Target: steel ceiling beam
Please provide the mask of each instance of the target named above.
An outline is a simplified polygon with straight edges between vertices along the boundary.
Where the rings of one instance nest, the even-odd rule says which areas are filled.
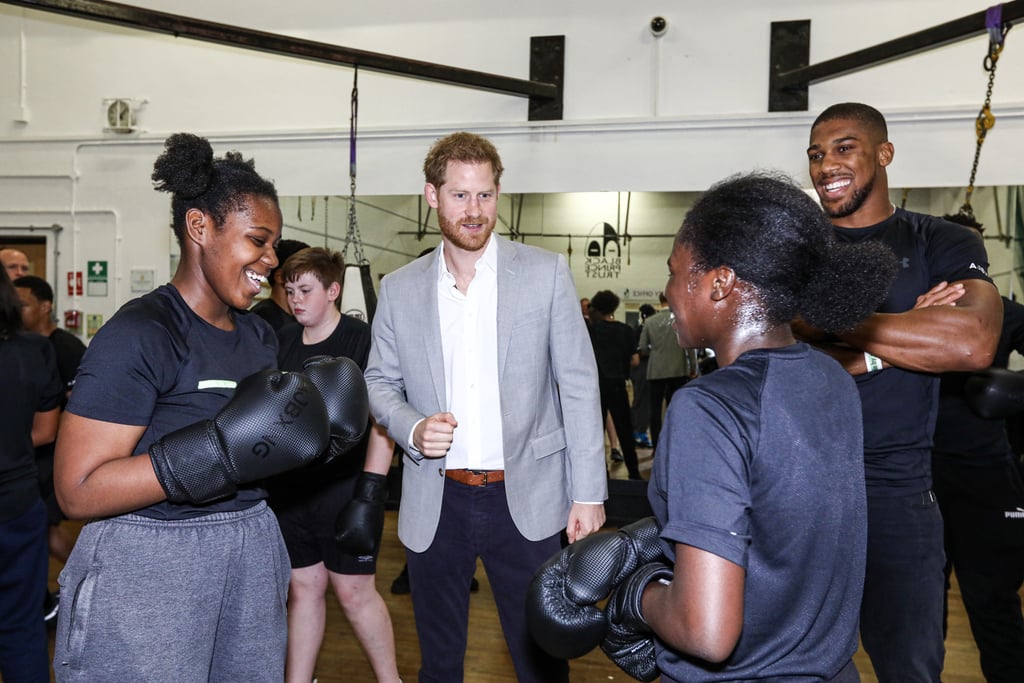
[[[147,31],[330,64],[351,66],[369,70],[515,96],[530,97],[532,120],[535,108],[542,113],[537,118],[561,118],[562,87],[560,79],[557,83],[515,78],[349,48],[177,15],[101,0],[0,0],[4,4]],[[541,55],[550,61],[551,55]]]
[[[769,99],[771,111],[806,109],[806,89],[810,85],[909,56],[986,33],[986,11],[981,11],[942,24],[851,53],[815,64],[787,69],[791,65],[781,64],[776,60],[771,66],[772,70]],[[1020,0],[1003,3],[1001,21],[1004,26],[1010,26],[1024,19],[1024,3]],[[794,40],[789,33],[798,29],[799,22],[787,22],[790,26],[779,23],[780,34],[775,36],[776,26],[773,24],[773,48],[776,38]],[[792,95],[803,91],[803,106],[773,108],[772,101],[796,103]]]

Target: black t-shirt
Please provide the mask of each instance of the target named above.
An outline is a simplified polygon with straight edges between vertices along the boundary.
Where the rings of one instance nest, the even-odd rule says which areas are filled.
[[[968,459],[972,463],[978,465],[1002,462],[1012,452],[1007,435],[1005,419],[982,419],[970,409],[964,398],[963,387],[971,372],[942,374],[940,386],[940,407],[934,437],[934,454],[944,457]],[[1024,355],[1024,306],[1003,297],[1003,324],[999,342],[992,366],[1006,369],[1012,350]]]
[[[627,324],[617,321],[599,321],[590,323],[588,330],[594,350],[600,379],[618,379],[625,380],[630,377],[630,366],[632,354],[636,353],[637,345],[633,329]]]
[[[297,322],[285,326],[278,332],[279,350],[278,361],[280,369],[290,371],[302,371],[304,362],[310,358],[321,355],[350,358],[364,371],[366,367],[371,341],[370,326],[365,322],[343,314],[331,335],[321,342],[306,345],[302,340],[303,326]],[[309,492],[343,477],[354,476],[363,470],[369,431],[368,429],[361,443],[343,457],[336,458],[326,465],[318,461],[309,466],[288,472],[271,479],[268,485],[271,493],[271,502],[307,496]]]
[[[48,336],[55,349],[59,373],[67,392],[73,388],[78,368],[86,349],[85,344],[75,335],[58,327]]]
[[[271,298],[267,298],[255,304],[249,311],[261,317],[269,323],[275,331],[279,331],[288,324],[296,323],[295,318],[287,311],[283,309]]]
[[[914,372],[897,367],[855,376],[862,400],[863,412],[866,480],[869,492],[878,495],[883,490],[893,496],[927,489],[931,486],[930,463],[932,439],[938,407],[938,376],[931,373]],[[942,281],[953,282],[972,279],[991,281],[987,274],[988,260],[981,238],[974,230],[932,216],[896,209],[892,217],[875,226],[856,229],[834,227],[837,237],[843,241],[877,240],[883,242],[893,250],[901,266],[885,300],[877,312],[898,313],[913,309],[918,296]]]
[[[60,406],[63,409],[67,407],[67,394],[73,387],[79,365],[86,349],[85,345],[77,336],[60,328],[56,328],[49,334],[49,339],[55,350],[58,371],[65,390],[62,396]],[[55,443],[51,442],[38,447],[36,452],[37,458],[53,458]],[[52,463],[48,466],[52,472]]]
[[[35,459],[31,436],[33,421],[37,412],[46,412],[59,407],[64,391],[59,376],[53,347],[44,336],[19,331],[10,339],[0,340],[0,375],[3,379],[3,389],[0,393],[0,523],[24,513],[40,496]]]
[[[231,331],[219,330],[196,315],[172,285],[165,285],[124,305],[97,333],[84,355],[67,410],[86,418],[127,425],[147,427],[132,455],[147,453],[152,443],[170,432],[214,417],[232,396],[238,382],[256,372],[277,367],[277,342],[273,331],[263,319],[246,311],[232,310],[236,328]],[[248,508],[266,496],[263,488],[247,484],[234,495],[203,506],[181,505],[164,501],[135,512],[144,516],[161,519],[180,519]]]
[[[279,352],[278,356],[279,368],[288,371],[301,371],[306,360],[317,355],[340,356],[350,358],[364,371],[367,364],[371,338],[369,325],[365,322],[343,314],[334,330],[328,338],[316,344],[305,344],[302,340],[303,326],[296,322],[292,323],[278,330]]]

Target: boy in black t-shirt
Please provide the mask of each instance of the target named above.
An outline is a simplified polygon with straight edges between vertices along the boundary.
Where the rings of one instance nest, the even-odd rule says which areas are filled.
[[[325,626],[325,585],[331,586],[380,683],[398,682],[393,630],[388,610],[375,585],[376,562],[382,528],[367,528],[360,516],[355,519],[344,515],[350,506],[367,510],[375,521],[383,522],[384,494],[394,446],[382,429],[370,428],[361,443],[342,463],[337,460],[322,466],[315,465],[283,474],[270,481],[270,505],[278,517],[292,567],[288,604],[289,639],[286,683],[304,683],[313,678]],[[345,267],[341,253],[314,246],[294,253],[280,271],[280,279],[296,321],[279,330],[279,369],[301,372],[307,360],[318,356],[348,357],[364,370],[370,349],[370,325],[339,311]],[[371,542],[369,547],[356,549],[335,539],[335,528],[340,518],[344,533],[355,534]]]

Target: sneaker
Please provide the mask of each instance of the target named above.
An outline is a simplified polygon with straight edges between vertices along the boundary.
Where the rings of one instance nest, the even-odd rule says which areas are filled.
[[[647,433],[643,432],[638,432],[634,434],[634,440],[635,444],[639,447],[646,448],[651,448],[652,446],[651,442]]]
[[[400,595],[409,594],[411,590],[409,582],[408,569],[407,565],[404,565],[402,571],[391,584],[390,590],[392,594]]]
[[[613,462],[623,462],[624,459],[622,453],[617,449],[613,448],[610,455]]]
[[[59,609],[59,592],[50,592],[48,591],[44,600],[44,622],[48,625],[55,625]]]

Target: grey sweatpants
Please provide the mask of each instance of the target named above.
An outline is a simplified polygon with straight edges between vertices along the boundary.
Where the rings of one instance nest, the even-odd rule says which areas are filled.
[[[89,523],[82,530],[72,554],[59,577],[61,600],[53,665],[57,682],[115,681],[196,683],[200,682],[263,681],[278,683],[283,680],[287,633],[286,608],[290,564],[275,516],[263,502],[245,511],[215,514],[187,520],[156,520],[131,514]]]

